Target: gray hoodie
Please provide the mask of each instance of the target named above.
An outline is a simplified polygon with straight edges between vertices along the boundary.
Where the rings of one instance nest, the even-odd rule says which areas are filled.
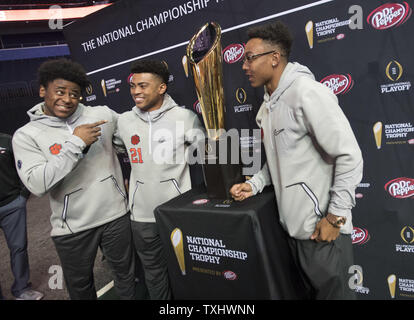
[[[256,117],[257,123],[262,129],[267,162],[259,173],[250,180],[254,195],[272,182],[274,186],[280,217],[280,221],[291,237],[299,239],[309,239],[315,228],[317,223],[327,212],[347,218],[347,223],[341,228],[341,232],[347,234],[352,232],[352,219],[351,210],[355,203],[355,189],[362,177],[363,162],[361,152],[348,120],[340,108],[336,97],[329,88],[316,81],[308,68],[297,63],[288,63],[282,74],[278,87],[270,96],[266,91],[264,101]]]
[[[50,220],[52,225],[52,236],[65,235],[78,232],[102,225],[118,218],[127,212],[127,207],[121,169],[112,145],[113,134],[116,129],[118,115],[107,107],[103,106],[90,107],[79,104],[75,113],[66,119],[62,119],[45,115],[42,110],[43,102],[27,111],[31,121],[16,131],[13,137],[13,146],[18,174],[25,185],[32,193],[38,196],[48,193],[52,212]],[[92,123],[101,120],[109,121],[101,126],[102,134],[96,142],[92,144],[86,154],[82,153],[86,146],[82,139],[72,134],[74,129],[81,124]]]
[[[203,128],[196,114],[188,109],[178,106],[169,95],[165,93],[162,108],[149,112],[143,111],[135,106],[131,111],[126,112],[119,116],[117,136],[119,140],[118,144],[123,144],[128,152],[131,165],[131,174],[129,186],[129,203],[132,220],[142,222],[155,222],[153,211],[159,205],[191,189],[191,181],[187,157],[188,145],[194,145],[199,137],[203,135]]]

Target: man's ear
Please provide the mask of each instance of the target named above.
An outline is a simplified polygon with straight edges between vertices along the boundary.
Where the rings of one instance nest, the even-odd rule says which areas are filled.
[[[46,94],[46,88],[42,85],[40,85],[39,92],[39,96],[42,98],[44,98]]]
[[[275,52],[272,55],[272,65],[274,66],[279,64],[281,59],[281,55],[279,51]]]
[[[165,93],[167,89],[167,85],[164,83],[163,82],[160,86],[160,94],[164,94]]]

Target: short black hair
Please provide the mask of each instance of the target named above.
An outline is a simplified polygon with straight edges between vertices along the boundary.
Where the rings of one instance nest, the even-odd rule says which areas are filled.
[[[137,60],[139,61],[134,61],[131,65],[131,73],[151,73],[156,75],[160,77],[165,84],[168,84],[170,75],[167,65],[164,61],[152,60]]]
[[[38,83],[46,88],[50,82],[52,82],[56,79],[63,79],[78,84],[83,91],[90,83],[88,79],[85,71],[83,67],[78,63],[65,58],[61,58],[59,59],[49,60],[41,64],[38,70]]]
[[[249,28],[247,32],[249,39],[255,38],[259,38],[271,44],[276,45],[284,52],[281,53],[288,58],[290,54],[293,40],[291,33],[286,25],[280,21],[275,22]]]

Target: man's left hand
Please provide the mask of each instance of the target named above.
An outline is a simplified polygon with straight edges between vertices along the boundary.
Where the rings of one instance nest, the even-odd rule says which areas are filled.
[[[317,242],[329,242],[333,241],[339,236],[340,232],[340,228],[337,228],[333,226],[329,223],[325,217],[324,216],[317,224],[315,230],[309,239],[314,240]]]

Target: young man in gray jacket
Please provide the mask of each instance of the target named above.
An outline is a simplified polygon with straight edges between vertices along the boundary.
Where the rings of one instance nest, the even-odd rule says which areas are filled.
[[[132,74],[129,79],[131,95],[136,105],[131,110],[120,115],[118,121],[118,133],[129,155],[131,166],[131,174],[129,184],[129,203],[131,214],[133,235],[135,247],[143,265],[147,286],[151,299],[163,300],[172,298],[169,284],[166,259],[153,212],[157,206],[191,189],[191,182],[189,166],[186,160],[187,145],[192,144],[196,141],[199,134],[203,135],[203,128],[196,114],[186,108],[178,106],[175,102],[166,92],[169,79],[169,72],[164,62],[148,60],[134,62],[131,68]]]
[[[267,161],[262,170],[245,183],[235,185],[230,189],[234,199],[241,200],[261,192],[266,185],[273,184],[277,201],[281,224],[288,233],[292,254],[296,261],[305,283],[309,289],[309,297],[319,299],[352,299],[356,297],[348,285],[349,278],[348,269],[353,263],[352,243],[350,235],[353,229],[351,209],[355,204],[355,189],[362,177],[363,162],[361,152],[350,125],[338,104],[337,98],[327,87],[316,81],[313,75],[308,68],[297,63],[288,63],[292,40],[291,36],[286,26],[280,22],[252,28],[248,32],[249,40],[246,45],[243,67],[253,87],[265,86],[264,101],[257,115],[256,119],[263,132],[263,140]]]
[[[114,282],[120,299],[135,299],[135,279],[130,225],[121,169],[112,143],[117,124],[118,115],[106,106],[89,107],[80,103],[81,93],[89,83],[81,65],[65,59],[47,61],[39,67],[40,97],[44,98],[44,102],[38,104],[28,111],[30,122],[15,132],[13,139],[13,146],[18,174],[25,185],[34,195],[41,196],[48,193],[52,212],[50,220],[52,227],[51,235],[61,261],[66,285],[71,299],[97,299],[96,290],[94,285],[93,268],[99,246],[114,272]]]

